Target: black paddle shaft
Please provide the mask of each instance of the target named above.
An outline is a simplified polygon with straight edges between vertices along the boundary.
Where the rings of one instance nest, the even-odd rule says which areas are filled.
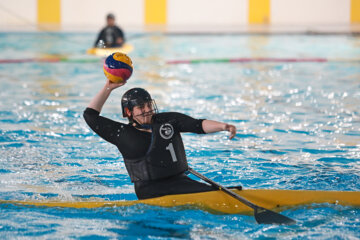
[[[194,175],[214,186],[218,188],[220,190],[224,192],[248,206],[254,210],[254,215],[257,222],[263,224],[292,224],[296,223],[296,221],[278,213],[272,211],[259,206],[253,203],[242,197],[225,187],[215,182],[203,175],[199,173],[191,168],[187,170]]]

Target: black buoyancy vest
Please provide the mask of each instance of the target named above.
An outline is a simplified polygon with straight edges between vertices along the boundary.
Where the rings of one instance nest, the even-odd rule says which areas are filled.
[[[146,154],[142,157],[134,159],[124,159],[125,165],[132,182],[143,180],[156,180],[173,176],[180,174],[188,170],[188,166],[184,147],[180,133],[169,123],[164,123],[160,124],[152,124],[152,138],[150,146]]]

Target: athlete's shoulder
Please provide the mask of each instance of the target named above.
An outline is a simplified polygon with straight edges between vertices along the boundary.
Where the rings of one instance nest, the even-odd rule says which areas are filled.
[[[163,112],[155,115],[155,122],[161,123],[164,122],[170,121],[179,120],[185,117],[189,117],[188,116],[182,113],[176,112]]]

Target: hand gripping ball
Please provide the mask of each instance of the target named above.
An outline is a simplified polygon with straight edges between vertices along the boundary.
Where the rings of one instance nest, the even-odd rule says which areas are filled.
[[[125,54],[119,52],[115,52],[107,57],[104,63],[103,68],[105,75],[111,82],[118,83],[123,82],[130,78],[130,75],[131,77],[133,71],[133,67],[131,59]]]

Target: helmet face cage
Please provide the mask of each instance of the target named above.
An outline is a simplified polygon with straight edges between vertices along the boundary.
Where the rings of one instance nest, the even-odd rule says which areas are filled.
[[[135,116],[146,116],[150,114],[154,114],[158,113],[157,105],[156,104],[155,100],[151,99],[150,101],[140,103],[140,104],[133,105],[131,109],[129,107],[129,109],[131,112],[133,108],[137,106],[141,108],[142,109],[144,108],[145,104],[149,104],[149,108],[153,109],[152,110],[147,112],[142,111],[142,113]]]
[[[129,90],[123,95],[121,102],[123,117],[128,117],[126,114],[126,108],[132,111],[135,106],[139,106],[142,108],[145,104],[150,102],[150,106],[153,110],[153,111],[146,113],[141,114],[139,115],[149,114],[155,112],[155,114],[159,112],[156,105],[155,100],[152,99],[150,95],[145,89],[139,88],[134,88]]]

